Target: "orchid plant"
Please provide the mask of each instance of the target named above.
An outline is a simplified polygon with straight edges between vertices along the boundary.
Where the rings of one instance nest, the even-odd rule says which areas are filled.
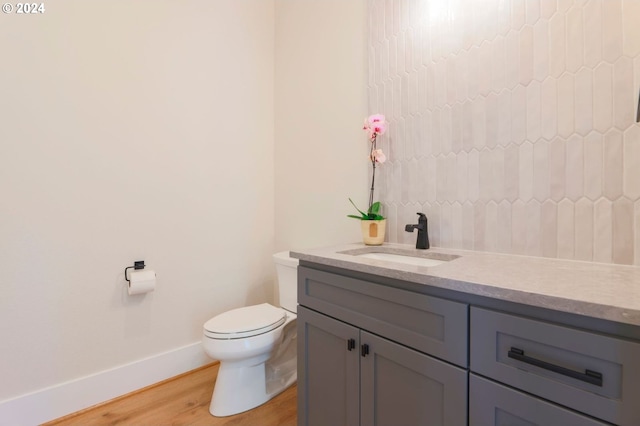
[[[381,204],[377,201],[373,202],[375,183],[375,177],[376,165],[386,162],[386,157],[382,150],[377,148],[377,141],[378,137],[386,132],[387,123],[383,114],[374,114],[365,119],[363,129],[367,134],[370,145],[369,160],[372,165],[372,178],[369,197],[369,206],[366,212],[360,210],[350,198],[348,199],[361,215],[348,215],[348,217],[364,220],[381,220],[385,219],[380,213]]]

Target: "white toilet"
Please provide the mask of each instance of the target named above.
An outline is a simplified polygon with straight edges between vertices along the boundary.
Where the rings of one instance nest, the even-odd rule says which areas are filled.
[[[288,252],[273,254],[278,278],[278,290],[281,308],[265,303],[231,310],[216,316],[204,324],[203,346],[206,353],[212,358],[221,361],[209,411],[212,415],[220,417],[232,415],[249,410],[266,402],[294,383],[297,378],[296,343],[297,273],[298,260],[290,257]]]

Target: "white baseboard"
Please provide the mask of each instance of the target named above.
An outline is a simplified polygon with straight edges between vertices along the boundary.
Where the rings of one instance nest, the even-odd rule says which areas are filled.
[[[32,426],[55,419],[153,384],[212,362],[203,351],[201,343],[197,342],[183,347],[95,374],[47,388],[15,398],[0,402],[0,426]]]

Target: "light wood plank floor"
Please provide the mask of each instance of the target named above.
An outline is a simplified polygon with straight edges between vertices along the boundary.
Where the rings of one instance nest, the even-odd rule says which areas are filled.
[[[45,424],[45,426],[102,426],[111,425],[160,426],[164,425],[253,426],[295,426],[297,421],[296,408],[296,385],[292,386],[267,403],[250,411],[233,416],[218,418],[211,416],[208,410],[219,364],[214,363],[94,407],[64,417]]]

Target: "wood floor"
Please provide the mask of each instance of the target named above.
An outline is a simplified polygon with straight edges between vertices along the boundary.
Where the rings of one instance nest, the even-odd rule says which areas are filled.
[[[113,425],[160,426],[164,425],[255,426],[295,426],[297,421],[296,408],[296,385],[292,386],[267,403],[250,411],[233,416],[218,418],[211,416],[208,410],[219,364],[215,363],[94,407],[64,417],[45,424],[47,426],[100,426]]]

